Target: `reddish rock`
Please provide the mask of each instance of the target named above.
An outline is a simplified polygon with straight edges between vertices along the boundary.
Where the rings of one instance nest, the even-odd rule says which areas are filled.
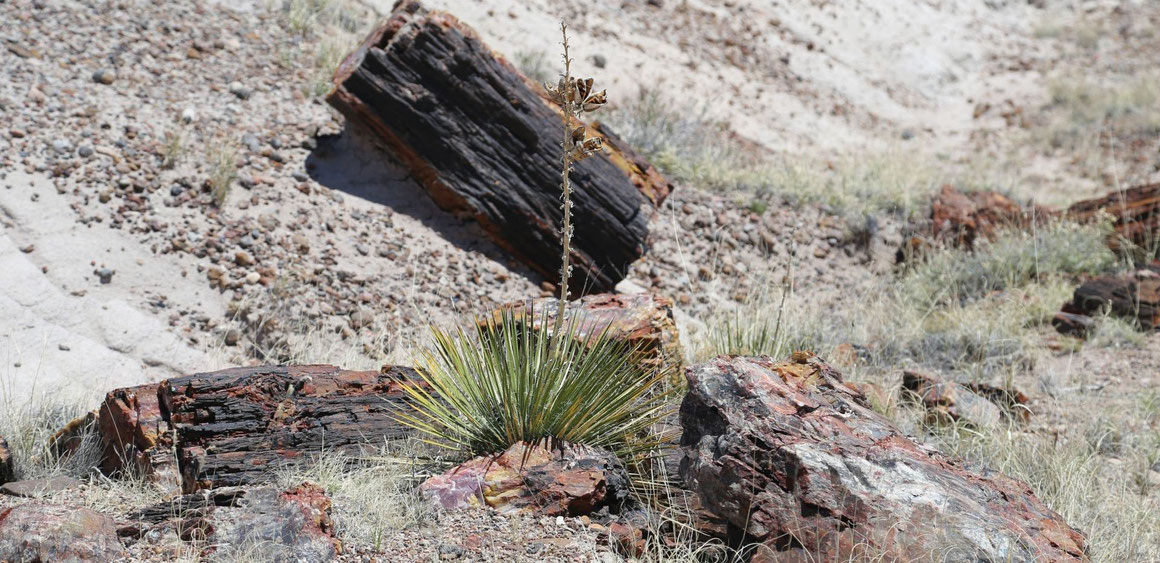
[[[168,424],[162,415],[158,398],[158,384],[147,384],[137,387],[118,389],[108,393],[98,412],[98,425],[103,451],[101,466],[102,471],[110,475],[128,471],[135,475],[144,476],[172,491],[180,491],[180,475],[173,454],[172,435]]]
[[[189,494],[126,514],[127,520],[119,530],[123,537],[140,538],[148,534],[156,536],[172,535],[203,548],[202,555],[217,560],[235,560],[240,556],[247,560],[274,561],[328,561],[342,552],[341,542],[335,537],[331,511],[331,500],[320,487],[310,482],[283,491],[272,487],[223,487]]]
[[[979,427],[997,424],[1001,420],[1002,414],[998,406],[958,383],[944,380],[913,371],[904,371],[902,381],[903,396],[921,404],[926,410],[928,423],[947,424],[957,422],[965,422]]]
[[[380,371],[345,371],[331,365],[237,368],[170,379],[160,384],[160,410],[172,428],[184,491],[262,482],[279,466],[322,451],[358,453],[365,444],[410,436],[411,430],[398,422],[394,413],[406,403],[401,381],[415,379],[413,369],[387,365]]]
[[[585,334],[607,329],[611,338],[628,342],[642,353],[643,363],[649,370],[664,370],[678,376],[683,360],[683,352],[673,314],[673,302],[670,298],[645,294],[611,294],[605,293],[586,296],[568,304],[569,315],[580,311],[583,315],[580,330]],[[555,297],[529,302],[538,328],[545,308],[549,309],[549,321],[553,320],[558,301]],[[504,311],[519,307],[527,307],[528,303],[506,305],[494,314],[492,318],[497,318]]]
[[[1117,316],[1134,319],[1145,329],[1160,329],[1160,262],[1154,262],[1134,272],[1116,276],[1103,276],[1086,281],[1075,290],[1072,300],[1063,306],[1062,312],[1074,315],[1099,316],[1106,312]]]
[[[747,540],[764,544],[752,560],[769,561],[905,560],[927,560],[933,553],[949,560],[1020,561],[1056,561],[1085,560],[1085,538],[1033,495],[1026,484],[995,473],[980,474],[964,469],[964,462],[911,441],[887,419],[869,409],[866,398],[843,384],[840,374],[815,357],[800,356],[793,361],[723,356],[688,369],[689,391],[681,407],[685,456],[680,474],[688,488],[697,492],[710,510],[724,518]]]
[[[1009,419],[1025,422],[1029,421],[1032,413],[1029,407],[1031,399],[1022,391],[1013,387],[1001,387],[983,383],[969,383],[964,386],[974,393],[990,401],[999,407]]]
[[[1154,250],[1160,240],[1160,182],[1136,187],[1125,190],[1115,190],[1102,197],[1077,202],[1068,208],[1067,215],[1080,221],[1095,222],[1111,219],[1115,230],[1119,236],[1109,239],[1109,246],[1117,250],[1121,248],[1123,241],[1128,241],[1144,249]]]
[[[247,490],[235,507],[218,507],[207,518],[208,528],[211,532],[206,541],[215,559],[232,560],[240,556],[256,561],[330,561],[343,551],[341,543],[334,535],[334,527],[331,517],[331,500],[322,488],[312,483],[305,483],[284,492],[268,486]]]
[[[547,516],[565,515],[576,516],[592,513],[606,506],[616,511],[626,497],[628,482],[624,468],[614,455],[603,450],[576,445],[564,445],[561,449],[540,445],[530,447],[525,443],[519,443],[497,456],[481,456],[460,465],[443,474],[430,478],[420,486],[421,494],[431,503],[447,510],[488,506],[506,514],[531,514]]]
[[[0,561],[54,562],[59,561],[114,561],[125,557],[126,553],[118,537],[113,519],[109,516],[81,507],[32,503],[28,503],[0,510]]]
[[[1024,228],[1039,220],[1055,215],[1055,211],[1037,206],[1025,206],[1002,194],[992,191],[984,191],[965,193],[950,185],[944,185],[940,191],[932,200],[929,222],[915,229],[898,253],[898,261],[903,261],[912,255],[923,252],[935,244],[944,244],[959,248],[972,249],[979,240],[990,240],[1001,228]]]
[[[18,497],[33,498],[81,486],[81,481],[72,477],[61,475],[47,478],[16,481],[10,481],[0,487],[0,494]]]

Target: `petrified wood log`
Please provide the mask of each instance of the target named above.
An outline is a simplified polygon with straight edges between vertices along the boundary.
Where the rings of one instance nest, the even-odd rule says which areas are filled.
[[[1133,272],[1112,276],[1103,276],[1087,280],[1075,290],[1072,300],[1062,307],[1063,313],[1093,317],[1106,313],[1137,320],[1143,329],[1160,329],[1160,263],[1155,262]]]
[[[884,417],[871,410],[865,397],[843,382],[840,374],[816,357],[796,352],[792,360],[779,362],[767,357],[720,357],[687,369],[689,391],[681,407],[683,459],[680,473],[687,487],[698,493],[707,508],[725,520],[750,543],[761,543],[752,561],[841,561],[869,559],[895,561],[940,560],[957,561],[1087,561],[1084,536],[1037,498],[1026,484],[991,471],[980,473],[967,469],[964,462],[914,442]]]
[[[409,430],[397,422],[394,413],[406,401],[400,383],[416,375],[410,367],[388,367],[381,371],[344,371],[332,366],[274,366],[234,369],[173,378],[162,383],[159,392],[161,412],[175,432],[175,443],[184,492],[259,482],[280,465],[301,460],[302,456],[329,451],[357,452],[361,445],[409,436]]]
[[[562,129],[560,109],[545,98],[542,89],[529,83],[509,62],[491,52],[475,32],[448,13],[424,10],[416,1],[400,1],[389,19],[344,60],[337,71],[328,101],[352,121],[367,124],[409,168],[439,206],[451,212],[473,217],[500,245],[549,279],[556,279],[561,262],[560,158]],[[605,151],[576,164],[572,173],[575,231],[572,260],[575,267],[570,286],[582,291],[609,291],[625,274],[630,264],[645,253],[648,219],[672,188],[644,159],[634,154],[605,127],[589,126],[588,137],[603,137]]]
[[[1114,249],[1119,249],[1125,239],[1137,246],[1154,253],[1160,243],[1160,182],[1136,187],[1121,191],[1113,191],[1102,197],[1081,201],[1070,206],[1067,212],[1069,216],[1081,221],[1093,221],[1105,216],[1112,219],[1114,228],[1120,237],[1112,240],[1110,245]]]

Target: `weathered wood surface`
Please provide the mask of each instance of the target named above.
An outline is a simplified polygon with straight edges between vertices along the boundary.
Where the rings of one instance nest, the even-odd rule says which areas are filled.
[[[1081,221],[1094,221],[1106,217],[1112,220],[1113,226],[1119,237],[1112,240],[1110,245],[1114,249],[1119,249],[1124,239],[1145,250],[1154,253],[1160,245],[1160,182],[1133,187],[1129,189],[1113,191],[1102,197],[1077,202],[1068,208],[1067,215]]]
[[[401,382],[416,377],[412,368],[390,367],[381,372],[341,370],[332,366],[272,366],[234,369],[169,379],[160,385],[159,396],[162,413],[175,432],[175,443],[184,491],[254,483],[269,478],[271,471],[286,463],[301,461],[303,456],[338,451],[357,453],[361,446],[409,436],[409,430],[397,422],[394,413],[405,403]]]
[[[1103,276],[1087,280],[1075,290],[1072,300],[1063,306],[1062,311],[1069,314],[1096,317],[1106,312],[1116,316],[1134,319],[1145,329],[1160,329],[1160,263],[1154,262],[1133,272],[1112,276]]]
[[[501,246],[549,279],[557,279],[560,265],[560,184],[562,112],[506,60],[492,53],[475,32],[448,13],[424,10],[416,1],[399,1],[389,19],[340,64],[328,102],[343,112],[349,120],[369,125],[407,166],[439,206],[454,213],[473,217]],[[604,127],[589,126],[588,137],[604,137],[605,151],[576,164],[572,173],[575,229],[572,286],[580,293],[610,291],[646,249],[649,219],[672,188],[656,170]]]

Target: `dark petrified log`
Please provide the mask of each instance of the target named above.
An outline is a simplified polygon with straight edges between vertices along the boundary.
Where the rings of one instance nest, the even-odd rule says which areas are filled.
[[[398,2],[391,16],[340,64],[328,102],[343,112],[350,121],[363,123],[376,132],[443,209],[474,218],[501,246],[549,279],[556,279],[561,261],[560,157],[563,113],[507,61],[491,52],[474,31],[447,13],[425,10],[415,1]],[[581,292],[610,290],[645,251],[648,219],[672,188],[642,157],[634,154],[604,126],[589,126],[588,136],[604,138],[604,151],[573,166],[575,232],[572,261],[575,266],[571,285]]]
[[[161,384],[159,394],[161,412],[175,432],[175,443],[184,492],[259,482],[284,463],[300,461],[303,455],[340,451],[353,453],[366,444],[408,436],[408,430],[397,422],[394,412],[405,403],[402,381],[416,377],[411,367],[386,367],[381,371],[347,371],[331,366],[272,366],[234,369],[169,379]]]
[[[1154,252],[1160,242],[1160,183],[1134,187],[1126,190],[1113,191],[1102,197],[1077,202],[1068,208],[1067,215],[1081,221],[1094,221],[1106,217],[1111,219],[1115,230],[1119,236],[1111,241],[1112,249],[1120,249],[1124,240],[1129,241],[1146,250]]]

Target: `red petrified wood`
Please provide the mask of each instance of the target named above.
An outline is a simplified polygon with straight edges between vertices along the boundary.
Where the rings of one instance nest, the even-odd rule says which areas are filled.
[[[799,352],[792,361],[776,361],[767,357],[721,357],[688,369],[689,391],[681,407],[685,456],[680,471],[687,487],[699,494],[709,510],[724,518],[749,541],[762,543],[753,561],[811,561],[886,560],[1059,561],[1086,560],[1084,536],[1036,498],[1026,484],[995,473],[980,474],[965,469],[963,462],[911,441],[889,421],[870,409],[864,397],[843,383],[840,374],[817,358]]]

